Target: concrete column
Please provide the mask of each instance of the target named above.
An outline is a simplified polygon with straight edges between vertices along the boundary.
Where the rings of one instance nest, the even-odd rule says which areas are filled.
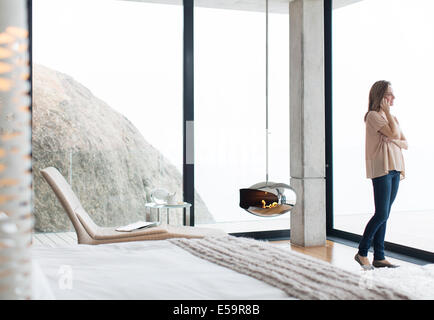
[[[325,127],[324,74],[324,37],[323,0],[293,0],[290,4],[290,131],[290,162],[291,184],[297,194],[297,203],[291,214],[291,243],[303,246],[310,246],[325,245],[326,241],[325,173]]]

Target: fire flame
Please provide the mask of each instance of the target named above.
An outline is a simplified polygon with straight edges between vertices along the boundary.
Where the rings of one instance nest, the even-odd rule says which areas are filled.
[[[277,206],[278,206],[278,203],[276,202],[271,203],[273,204],[267,205],[266,206],[266,201],[264,200],[260,201],[262,202],[262,208],[273,208]]]

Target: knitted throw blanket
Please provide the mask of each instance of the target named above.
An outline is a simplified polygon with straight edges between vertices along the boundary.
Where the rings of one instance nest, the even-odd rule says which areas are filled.
[[[220,265],[263,281],[282,290],[290,297],[305,300],[319,299],[334,300],[357,300],[368,299],[374,300],[397,299],[412,299],[406,294],[375,281],[370,282],[368,277],[337,268],[326,262],[292,251],[277,247],[266,242],[247,238],[229,236],[207,237],[199,239],[187,239],[181,238],[169,239],[170,242],[186,250],[194,255]],[[369,271],[364,272],[368,276]]]

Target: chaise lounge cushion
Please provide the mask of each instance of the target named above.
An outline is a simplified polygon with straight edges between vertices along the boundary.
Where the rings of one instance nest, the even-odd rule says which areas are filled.
[[[226,235],[226,233],[219,230],[208,228],[185,226],[160,225],[155,227],[140,229],[130,232],[117,232],[115,227],[101,227],[95,224],[91,218],[84,209],[79,200],[68,183],[57,169],[53,167],[48,167],[41,170],[41,173],[53,190],[74,226],[79,244],[98,244],[130,241],[153,240],[160,240],[179,237],[184,238],[201,238],[207,236],[215,236]]]
[[[149,236],[157,234],[168,233],[168,232],[165,228],[158,226],[154,227],[135,230],[128,232],[120,232],[115,230],[115,227],[101,227],[97,226],[89,216],[85,210],[81,206],[74,210],[80,222],[83,226],[87,232],[93,239],[100,240],[104,240],[122,238],[128,238],[140,236]]]
[[[141,240],[156,240],[180,237],[187,238],[200,238],[206,236],[214,236],[225,235],[226,233],[217,229],[207,228],[201,228],[186,226],[180,226],[162,225],[154,227],[135,230],[130,232],[123,232],[115,231],[116,227],[100,227],[95,224],[84,209],[80,206],[75,212],[80,222],[91,237],[96,240],[113,240],[118,239],[122,241],[130,241],[134,238],[136,240],[140,239]]]

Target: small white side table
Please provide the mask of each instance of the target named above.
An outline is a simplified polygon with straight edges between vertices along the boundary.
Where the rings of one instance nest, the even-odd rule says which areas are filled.
[[[157,209],[158,216],[158,220],[161,224],[161,219],[160,210],[162,209],[166,209],[167,224],[169,224],[169,211],[170,209],[183,208],[183,225],[188,226],[190,226],[190,210],[191,204],[186,202],[185,202],[178,204],[173,205],[165,204],[159,204],[153,202],[147,203],[146,203],[144,207],[152,209]]]

